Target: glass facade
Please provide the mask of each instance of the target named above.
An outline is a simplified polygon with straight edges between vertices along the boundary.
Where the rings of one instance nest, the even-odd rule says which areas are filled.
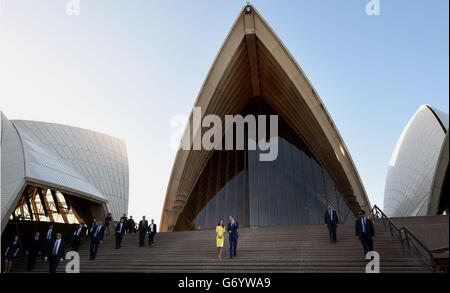
[[[177,223],[188,223],[192,229],[206,229],[215,227],[219,219],[223,218],[226,222],[229,215],[233,215],[240,223],[241,227],[252,227],[303,224],[324,224],[324,214],[329,201],[336,209],[341,222],[353,223],[355,219],[336,187],[330,175],[321,166],[301,140],[279,115],[279,121],[278,158],[273,161],[259,161],[259,150],[231,151],[215,151],[199,179]],[[253,113],[260,114],[275,114],[269,105],[261,99],[251,103],[243,114]]]

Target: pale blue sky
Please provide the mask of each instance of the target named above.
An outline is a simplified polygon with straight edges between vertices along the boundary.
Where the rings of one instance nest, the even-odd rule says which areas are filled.
[[[213,60],[245,1],[237,0],[186,0],[158,1],[80,0],[80,16],[70,17],[65,14],[65,6],[70,0],[0,0],[0,109],[11,119],[29,119],[67,124],[104,132],[123,139],[127,144],[130,167],[130,213],[136,217],[144,214],[159,221],[164,197],[175,154],[170,145],[171,128],[169,123],[172,116],[189,113]],[[449,79],[448,0],[381,0],[381,16],[367,16],[364,9],[368,0],[255,1],[251,1],[281,39],[308,76],[334,120],[350,151],[372,203],[382,205],[385,179],[388,163],[398,137],[409,119],[420,105],[428,103],[448,113]]]

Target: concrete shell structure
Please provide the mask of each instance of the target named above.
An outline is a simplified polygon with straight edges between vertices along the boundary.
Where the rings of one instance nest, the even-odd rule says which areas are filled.
[[[105,212],[110,211],[115,219],[119,218],[121,214],[126,212],[128,207],[128,161],[125,143],[118,139],[97,132],[64,125],[34,121],[8,120],[5,115],[1,112],[1,210],[2,232],[10,216],[15,209],[22,194],[28,185],[39,186],[57,190],[102,206]]]
[[[433,215],[437,213],[442,188],[448,164],[448,115],[428,105],[421,105],[403,131],[397,143],[390,162],[385,185],[384,204],[384,209],[387,215],[396,217],[415,216]],[[430,201],[432,194],[434,199]]]
[[[321,168],[327,172],[331,179],[339,200],[343,200],[353,214],[359,209],[370,209],[370,204],[362,183],[348,151],[334,123],[318,95],[297,63],[269,26],[252,6],[246,6],[239,15],[217,56],[201,89],[194,106],[202,108],[202,116],[213,114],[221,116],[242,113],[247,106],[256,100],[261,100],[269,108],[281,116],[289,130],[301,141],[308,153]],[[210,185],[208,181],[211,176],[202,176],[208,169],[215,171],[220,163],[207,165],[212,159],[221,162],[222,155],[229,160],[230,156],[203,150],[178,150],[168,186],[162,214],[161,231],[194,229],[197,215],[215,198],[199,198],[204,194],[208,194]],[[232,174],[239,185],[242,180],[245,194],[251,193],[256,186],[249,175],[249,154],[243,154],[243,167],[240,166],[240,155],[235,155],[235,163],[224,166],[227,171],[235,165],[237,171],[244,170],[243,179],[239,179],[240,175]],[[251,209],[254,204],[251,194],[249,200],[241,202],[244,207]],[[203,177],[208,190],[196,193],[195,188],[201,190]],[[192,142],[200,135],[194,128]],[[254,223],[250,215],[249,226],[258,225]],[[292,174],[286,174],[293,180]],[[187,128],[185,135],[190,134]]]

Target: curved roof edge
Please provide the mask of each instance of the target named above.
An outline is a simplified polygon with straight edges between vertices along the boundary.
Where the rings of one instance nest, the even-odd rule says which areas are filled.
[[[405,137],[409,130],[411,125],[419,114],[424,111],[429,111],[436,119],[436,121],[446,134],[448,130],[448,123],[449,116],[441,111],[427,104],[419,106],[419,107],[413,115],[408,121],[405,127],[399,137],[397,141],[392,154],[389,162],[389,166],[395,166],[396,161],[402,144]]]
[[[221,79],[229,65],[240,44],[248,33],[254,34],[267,48],[270,53],[281,66],[309,107],[320,126],[325,133],[326,138],[332,147],[336,158],[350,182],[352,191],[347,191],[354,194],[357,203],[364,209],[368,210],[371,206],[362,181],[348,150],[330,115],[324,106],[320,98],[303,71],[281,41],[253,6],[250,6],[254,15],[254,28],[248,28],[245,18],[247,4],[241,11],[213,63],[198,95],[194,105],[208,105]],[[168,185],[161,218],[161,229],[163,230],[175,223],[169,223],[181,213],[174,204],[176,200],[178,187],[183,179],[183,172],[190,152],[179,150],[176,155]],[[194,133],[194,137],[198,134]]]
[[[427,104],[428,109],[431,111],[437,120],[444,132],[445,133],[449,132],[448,131],[449,125],[449,115],[432,106]]]

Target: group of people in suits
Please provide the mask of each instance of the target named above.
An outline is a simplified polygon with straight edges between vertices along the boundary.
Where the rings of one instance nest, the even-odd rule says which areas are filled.
[[[140,221],[138,225],[139,237],[139,246],[141,247],[145,246],[145,242],[146,234],[148,234],[148,243],[149,247],[153,246],[154,244],[154,238],[157,232],[157,227],[153,219],[151,221],[149,225],[148,221],[147,221],[145,216],[144,215],[141,221]]]
[[[374,245],[373,239],[375,236],[375,231],[373,221],[366,216],[366,212],[364,210],[360,210],[358,214],[359,216],[355,223],[355,234],[359,239],[362,245],[365,257],[369,251],[373,251]],[[339,223],[339,219],[336,211],[331,204],[329,204],[324,216],[325,220],[325,224],[328,228],[330,240],[331,243],[337,243],[337,227]]]
[[[50,224],[47,230],[42,234],[37,230],[30,240],[26,250],[27,262],[27,271],[32,271],[36,265],[36,260],[40,257],[49,263],[49,273],[55,273],[59,264],[64,258],[66,249],[66,245],[61,233],[57,233],[52,224]],[[88,236],[90,240],[90,244],[89,248],[90,254],[89,260],[95,260],[104,236],[109,234],[109,227],[113,221],[111,214],[109,212],[104,223],[100,220],[94,218],[90,227],[81,222],[73,231],[71,237],[71,247],[72,251],[78,251],[81,244]],[[136,233],[136,226],[131,215],[128,220],[125,213],[116,225],[115,230],[116,250],[121,247],[123,236],[127,233]],[[9,244],[5,252],[5,273],[11,272],[13,262],[22,247],[19,237],[15,236],[13,241]],[[144,216],[143,219],[139,224],[139,231],[144,237],[140,237],[140,244],[142,247],[145,241],[145,234],[149,234],[149,246],[153,246],[155,236],[157,232],[157,227],[153,219],[149,225]]]
[[[63,260],[65,253],[65,245],[61,233],[57,233],[51,224],[42,238],[41,235],[38,231],[32,236],[26,251],[27,261],[27,271],[30,271],[34,268],[36,261],[39,256],[44,260],[49,262],[49,272],[54,274],[59,263]],[[8,247],[5,253],[5,272],[7,273],[11,272],[12,265],[21,247],[19,236],[15,236],[14,240]]]
[[[125,215],[127,214],[123,214],[123,216],[119,219],[124,221],[123,222],[123,223],[125,226],[124,230],[125,228],[124,234],[128,234],[135,233],[137,232],[136,225],[136,224],[132,216],[129,217],[129,218]]]
[[[40,232],[35,232],[26,251],[28,259],[27,266],[27,270],[30,271],[34,268],[37,258],[41,255],[44,260],[49,262],[49,273],[55,273],[59,263],[63,260],[65,253],[65,244],[61,233],[57,233],[51,224],[42,238]],[[80,244],[88,234],[90,237],[90,256],[89,260],[95,260],[98,251],[108,228],[101,221],[94,218],[91,228],[88,230],[85,224],[81,223],[76,227],[72,234],[72,241],[71,245],[73,251],[78,251]],[[226,229],[222,218],[220,219],[216,228],[216,245],[218,249],[218,258],[222,260],[222,252],[224,244],[225,234],[228,233],[229,245],[229,256],[232,258],[237,256],[238,232],[239,224],[231,215]],[[355,234],[360,240],[365,256],[368,252],[373,251],[374,244],[375,230],[372,220],[367,217],[364,210],[359,210],[359,217],[355,223]],[[149,224],[144,215],[138,225],[139,237],[139,247],[145,246],[145,238],[148,233],[148,243],[150,247],[154,245],[154,239],[157,232],[157,227],[153,219]],[[134,221],[131,216],[128,220],[125,213],[116,225],[115,230],[116,249],[120,249],[123,236],[127,233],[133,233],[136,231]],[[324,222],[328,229],[331,243],[337,243],[337,229],[339,222],[338,214],[332,205],[329,204],[324,217]],[[5,273],[11,272],[13,261],[16,257],[21,247],[19,236],[15,236],[14,240],[10,243],[5,252]],[[112,218],[107,221],[113,222]]]
[[[216,228],[216,244],[218,251],[218,258],[222,260],[222,252],[224,244],[225,235],[228,231],[229,247],[229,258],[237,257],[237,251],[238,237],[239,237],[238,233],[239,223],[235,220],[233,216],[229,216],[229,222],[226,229],[225,227],[223,219],[220,219]]]

